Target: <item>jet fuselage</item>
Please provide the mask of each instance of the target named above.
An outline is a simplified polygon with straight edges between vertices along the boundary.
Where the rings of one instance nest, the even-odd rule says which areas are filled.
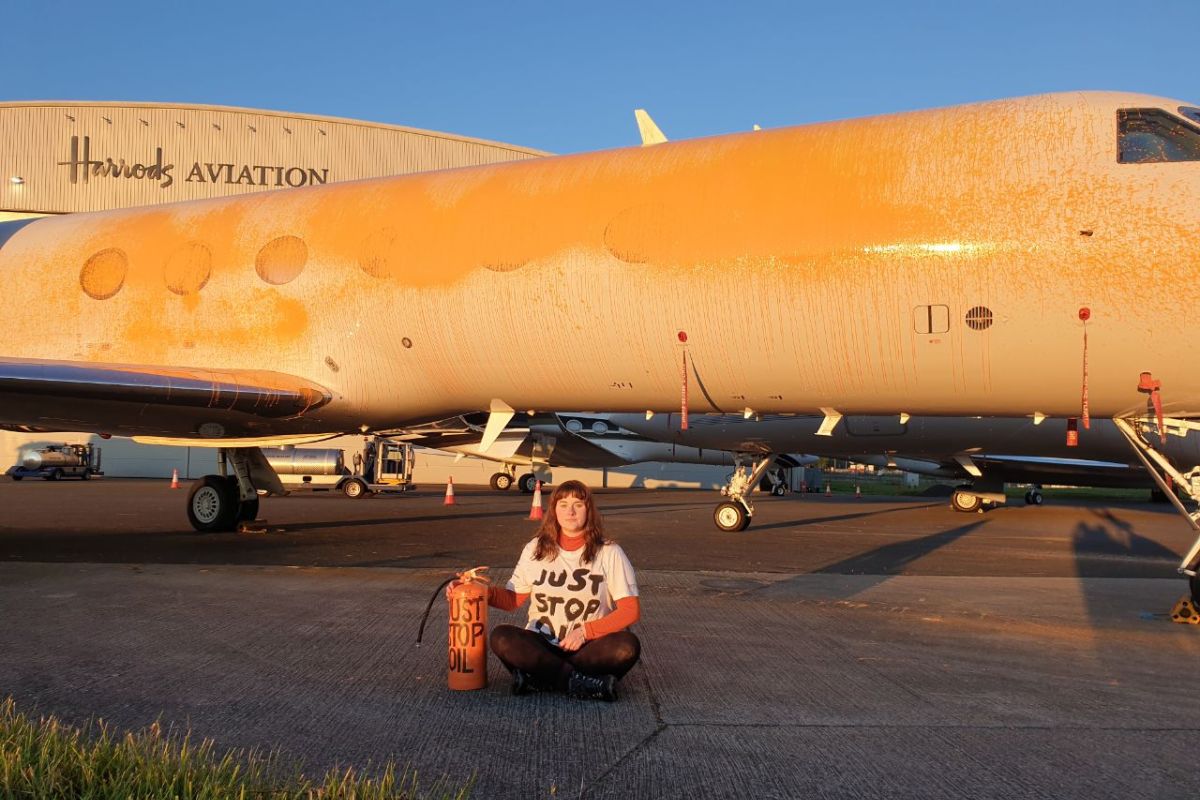
[[[1118,163],[1116,118],[1120,108],[1159,108],[1174,114],[1179,102],[1138,95],[1075,92],[473,168],[32,221],[0,244],[6,301],[0,309],[0,357],[158,368],[270,371],[325,387],[328,401],[279,418],[220,419],[229,437],[386,428],[488,408],[497,399],[518,410],[580,408],[618,412],[679,409],[685,365],[690,410],[870,414],[1081,416],[1085,386],[1091,416],[1144,413],[1148,395],[1136,391],[1141,371],[1161,381],[1165,412],[1178,417],[1200,415],[1200,376],[1183,353],[1199,336],[1197,268],[1200,257],[1200,162]],[[102,406],[45,398],[23,403],[8,394],[0,425],[67,425],[70,429],[198,437],[203,415],[144,424],[117,403]],[[26,322],[34,312],[55,322],[32,331]]]

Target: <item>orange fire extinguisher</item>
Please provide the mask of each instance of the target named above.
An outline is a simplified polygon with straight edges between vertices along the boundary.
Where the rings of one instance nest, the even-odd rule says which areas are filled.
[[[447,594],[449,605],[448,650],[448,687],[453,690],[471,690],[485,688],[487,684],[487,642],[488,578],[483,574],[489,567],[481,566],[459,573],[442,584],[431,598],[420,627],[416,643],[420,644],[426,620],[433,603],[444,587],[457,579],[456,583]]]

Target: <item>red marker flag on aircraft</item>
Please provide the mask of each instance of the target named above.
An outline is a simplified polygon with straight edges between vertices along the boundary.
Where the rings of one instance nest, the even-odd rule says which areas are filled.
[[[688,394],[687,371],[687,354],[685,350],[683,355],[682,366],[682,386],[681,409],[681,430],[688,430]]]

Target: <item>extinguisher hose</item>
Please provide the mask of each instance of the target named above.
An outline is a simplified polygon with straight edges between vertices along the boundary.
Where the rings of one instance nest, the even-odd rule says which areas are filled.
[[[428,617],[434,603],[445,587],[460,576],[454,575],[444,581],[437,588],[430,598],[426,609],[422,617],[416,642],[417,647],[421,644],[423,633]]]

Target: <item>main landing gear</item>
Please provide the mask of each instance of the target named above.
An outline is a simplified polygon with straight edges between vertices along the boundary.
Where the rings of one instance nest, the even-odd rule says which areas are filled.
[[[981,485],[978,481],[973,485],[959,485],[953,492],[951,496],[951,507],[956,511],[966,513],[983,513],[1005,502],[1005,496],[1003,492],[1003,486],[992,483]],[[1028,495],[1025,502],[1030,502]]]
[[[714,511],[714,522],[721,531],[736,532],[744,530],[749,527],[754,511],[753,506],[747,498],[753,486],[757,486],[774,459],[772,455],[765,455],[755,466],[753,472],[747,474],[744,466],[739,465],[727,485],[720,491],[729,499],[718,504]]]
[[[221,448],[218,459],[220,474],[204,476],[193,483],[187,499],[187,516],[194,529],[203,533],[235,530],[240,524],[256,520],[259,509],[259,497],[257,487],[262,487],[270,493],[285,494],[282,484],[258,447],[250,448]]]
[[[983,513],[1005,503],[1006,499],[1003,490],[1003,485],[981,485],[977,483],[973,485],[963,485],[956,487],[951,496],[951,507],[956,511],[966,513]],[[1025,505],[1042,505],[1044,500],[1040,486],[1034,485],[1025,494],[1024,499]]]
[[[506,491],[514,484],[515,480],[511,467],[506,466],[505,471],[499,472],[492,475],[490,481],[490,485],[493,490]]]
[[[982,498],[965,490],[967,487],[957,487],[951,495],[951,505],[955,511],[966,513],[971,513],[983,510],[984,502]]]

